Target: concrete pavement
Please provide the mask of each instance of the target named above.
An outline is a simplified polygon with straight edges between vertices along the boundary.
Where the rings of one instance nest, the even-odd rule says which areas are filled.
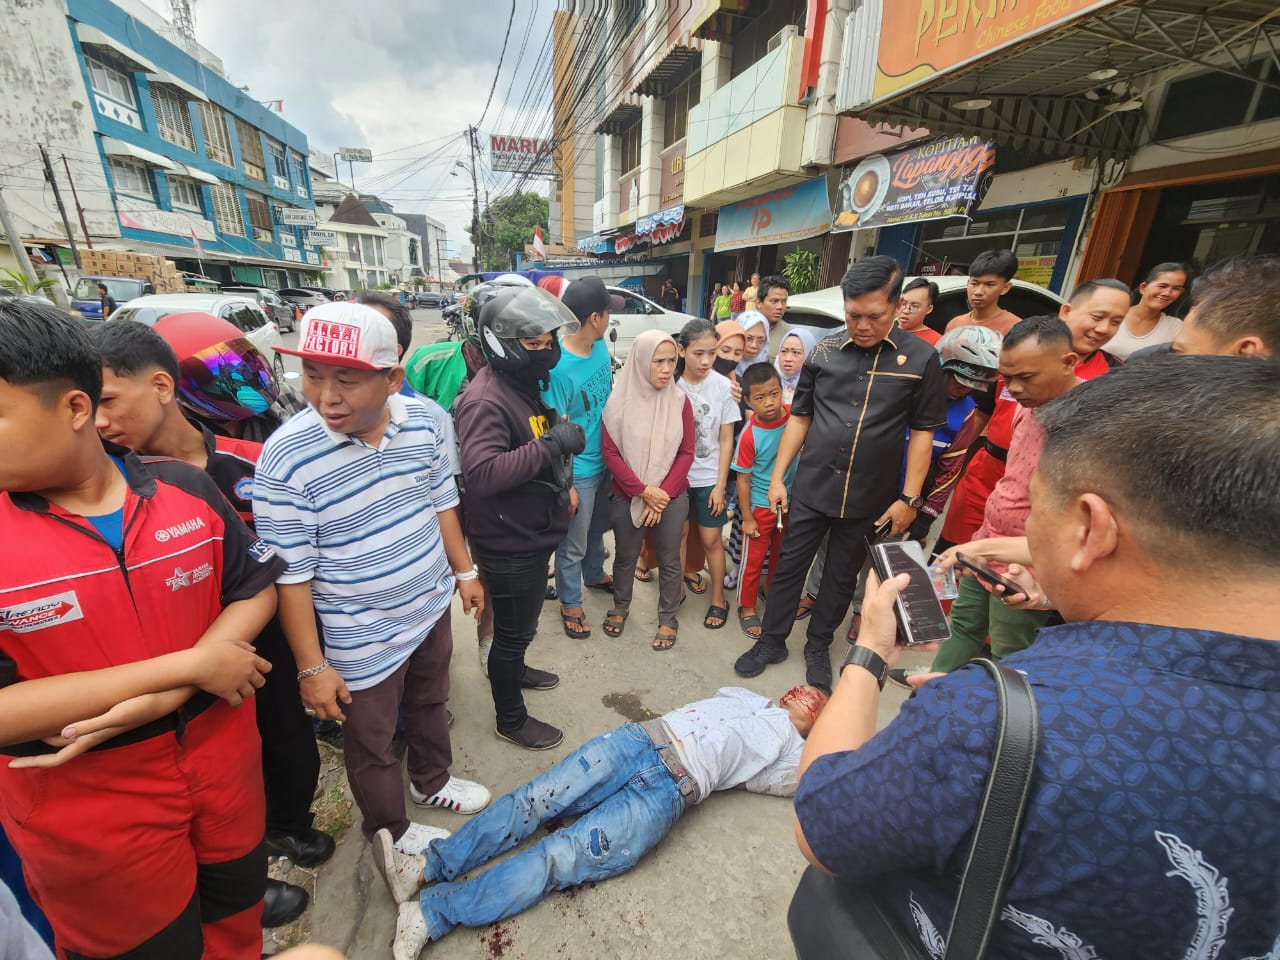
[[[528,912],[479,930],[460,929],[427,949],[423,957],[581,960],[677,956],[745,960],[780,960],[793,955],[785,923],[787,905],[804,865],[793,839],[790,801],[735,791],[715,795],[683,817],[669,836],[631,872],[613,880],[554,894]],[[701,626],[708,599],[690,593],[681,611],[679,643],[669,652],[655,653],[648,644],[656,628],[656,584],[637,584],[630,621],[622,638],[607,638],[600,627],[610,597],[588,590],[585,605],[593,629],[590,640],[565,637],[555,601],[545,604],[538,637],[530,648],[529,663],[558,673],[563,680],[557,689],[525,696],[532,713],[565,729],[565,743],[553,750],[533,754],[496,739],[489,687],[477,661],[475,625],[454,607],[451,709],[456,719],[452,732],[455,774],[485,783],[497,796],[544,771],[584,740],[626,721],[656,715],[713,693],[719,686],[740,685],[774,698],[804,679],[802,622],[794,632],[791,658],[747,682],[734,675],[731,663],[749,644],[734,620],[715,632]],[[389,957],[396,913],[358,829],[358,811],[355,822],[316,882],[311,924],[313,941],[337,946],[355,960]],[[467,819],[448,812],[415,808],[406,796],[412,819],[456,831]],[[415,344],[443,337],[438,310],[415,311]],[[894,716],[906,694],[890,684],[881,701],[880,724]],[[928,655],[907,654],[902,666],[927,664]],[[846,650],[842,632],[831,650],[837,660]]]

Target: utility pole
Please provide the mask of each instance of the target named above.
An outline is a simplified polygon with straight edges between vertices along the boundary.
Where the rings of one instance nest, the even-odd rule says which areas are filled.
[[[479,209],[479,194],[476,170],[476,128],[471,125],[468,129],[468,137],[470,149],[470,169],[473,186],[473,219],[471,232],[473,245],[473,272],[479,272],[480,245],[482,238]]]
[[[495,223],[489,197],[489,191],[486,186],[485,195],[485,223],[482,227],[485,240],[486,261],[491,263],[493,254],[493,244]]]
[[[53,170],[49,155],[44,145],[40,143],[39,148],[42,160],[46,180],[51,187],[55,202],[63,224],[77,269],[82,269],[80,254],[76,245],[70,223]],[[66,277],[65,269],[62,269],[65,281]],[[68,279],[68,287],[72,286]],[[61,261],[58,262],[61,269]]]
[[[31,287],[35,287],[40,278],[36,273],[33,267],[11,217],[10,212],[4,198],[3,189],[0,187],[0,224],[3,228],[11,249]]]
[[[68,161],[64,153],[61,158],[68,179],[79,220],[84,236],[87,249],[93,250],[92,239],[85,219],[84,210],[79,201],[78,196],[70,170]]]
[[[443,285],[444,261],[441,249],[441,240],[438,234],[435,241],[436,247],[436,260],[437,264],[436,268],[439,291],[443,293]]]

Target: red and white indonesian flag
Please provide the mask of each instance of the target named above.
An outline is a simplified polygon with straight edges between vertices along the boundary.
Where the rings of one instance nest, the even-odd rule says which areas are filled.
[[[541,259],[545,259],[546,255],[545,247],[541,230],[540,225],[535,226],[535,235],[533,241],[533,248],[536,255]]]
[[[203,258],[204,252],[201,242],[193,226],[190,231],[196,253],[199,258]]]

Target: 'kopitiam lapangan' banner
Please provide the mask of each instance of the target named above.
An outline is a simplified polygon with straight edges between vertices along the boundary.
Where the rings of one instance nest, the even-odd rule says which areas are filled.
[[[995,160],[994,142],[974,136],[955,136],[930,141],[892,153],[871,155],[861,160],[841,183],[837,195],[837,208],[832,230],[836,232],[960,216],[971,217],[980,204],[991,182]]]

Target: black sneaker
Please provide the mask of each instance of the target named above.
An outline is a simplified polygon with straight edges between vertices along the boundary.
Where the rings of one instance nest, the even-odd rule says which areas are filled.
[[[269,832],[265,838],[269,855],[287,857],[299,866],[313,867],[323,863],[331,858],[335,850],[335,843],[329,835],[313,828],[298,833]]]
[[[286,925],[299,918],[307,908],[310,898],[306,890],[298,886],[274,879],[267,879],[261,924],[265,929]]]
[[[521,688],[526,689],[540,691],[550,690],[558,686],[560,679],[556,674],[530,667],[526,665],[521,680]]]
[[[760,639],[746,652],[738,658],[734,665],[735,673],[745,678],[752,678],[761,675],[768,665],[780,663],[787,659],[788,651],[785,646],[778,646]]]
[[[829,695],[831,693],[832,669],[829,647],[814,648],[806,646],[804,653],[806,664],[806,684],[820,688]]]
[[[497,729],[496,733],[499,738],[530,750],[546,750],[559,745],[563,739],[563,733],[558,728],[529,716],[521,728],[508,732]]]

